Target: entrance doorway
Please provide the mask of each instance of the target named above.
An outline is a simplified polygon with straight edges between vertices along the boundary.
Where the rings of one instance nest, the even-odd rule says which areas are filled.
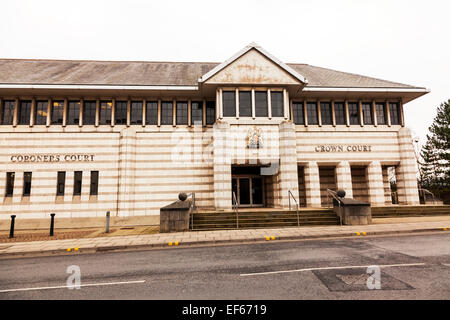
[[[253,169],[252,166],[248,171],[247,168],[242,167],[238,168],[232,168],[238,170],[232,170],[232,191],[235,195],[239,207],[262,207],[265,205],[264,188],[264,177],[256,173],[261,169],[258,167],[256,167],[258,170]]]

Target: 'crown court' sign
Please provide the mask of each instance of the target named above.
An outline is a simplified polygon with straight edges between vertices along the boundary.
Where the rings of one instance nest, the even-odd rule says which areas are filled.
[[[372,146],[370,145],[320,145],[315,147],[315,152],[371,152],[372,150]]]

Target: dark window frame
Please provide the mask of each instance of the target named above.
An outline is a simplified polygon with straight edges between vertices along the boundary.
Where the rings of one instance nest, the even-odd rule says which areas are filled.
[[[206,118],[206,125],[212,125],[215,123],[216,119],[216,102],[214,101],[206,101]]]
[[[16,101],[14,100],[2,100],[0,114],[1,112],[0,121],[0,125],[13,125],[14,119],[14,114],[16,106]]]
[[[161,104],[161,125],[173,125],[173,111],[174,105],[173,101],[162,101]]]
[[[36,103],[34,113],[34,125],[46,125],[47,123],[48,109],[48,100],[37,100]],[[45,116],[39,115],[40,112],[45,114]]]
[[[51,112],[50,119],[50,123],[53,124],[63,124],[64,112],[64,101],[62,100],[56,100],[51,102],[51,107],[50,114]]]
[[[146,106],[145,104],[146,112],[145,117],[146,125],[157,125],[158,123],[158,101],[146,101]]]
[[[203,102],[201,101],[191,101],[191,125],[203,125]]]
[[[304,102],[292,102],[292,109],[293,113],[292,118],[293,122],[297,125],[303,125],[305,124],[304,109]]]
[[[223,113],[223,117],[236,117],[236,92],[234,91],[222,91],[222,99]]]
[[[175,109],[176,117],[176,125],[188,125],[189,118],[188,117],[188,102],[186,101],[177,101],[176,104],[176,111]]]
[[[255,117],[268,117],[268,92],[266,91],[259,91],[255,90],[254,92],[255,96]],[[264,96],[264,98],[261,97]]]
[[[343,102],[334,102],[335,116],[335,124],[338,125],[345,125],[346,123],[346,118],[345,103]]]
[[[397,102],[389,102],[389,109],[390,115],[391,125],[401,125],[401,117],[400,104]]]
[[[18,111],[17,124],[20,125],[29,125],[30,123],[31,115],[32,101],[30,100],[22,100],[20,101],[19,102],[19,107]]]
[[[90,182],[90,196],[96,196],[98,195],[99,171],[91,171]]]
[[[307,113],[308,125],[318,125],[319,123],[318,109],[317,102],[307,102]]]
[[[113,104],[111,100],[103,100],[99,102],[99,117],[98,124],[101,125],[111,125]]]
[[[25,197],[29,197],[31,194],[32,176],[32,172],[24,172],[23,179],[23,189],[22,196]]]
[[[57,174],[57,178],[56,195],[59,196],[64,196],[65,194],[65,190],[66,172],[64,171],[58,171]]]
[[[83,120],[82,122],[83,126],[86,125],[95,125],[96,119],[96,101],[94,100],[87,100],[83,101],[83,109],[82,114]]]
[[[82,180],[83,172],[81,171],[75,171],[74,174],[74,179],[73,192],[73,196],[81,196],[82,188]]]
[[[284,99],[283,92],[281,91],[271,91],[271,116],[274,117],[283,117],[284,115]],[[279,98],[278,100],[276,99]]]
[[[352,125],[360,125],[360,121],[361,117],[359,110],[359,104],[356,102],[349,102],[348,104],[349,120],[349,124]]]
[[[5,193],[5,197],[12,197],[14,193],[15,174],[15,172],[6,172],[6,182]]]
[[[246,90],[240,90],[238,91],[239,105],[239,117],[252,117],[252,91]]]
[[[332,105],[331,102],[320,102],[321,123],[323,125],[332,125],[333,123]]]
[[[81,102],[76,100],[74,100],[68,102],[67,110],[67,114],[66,125],[79,125],[81,106]]]
[[[130,125],[142,125],[143,111],[143,101],[136,100],[130,102]]]
[[[116,101],[114,106],[115,110],[114,115],[114,125],[127,125],[127,119],[128,113],[127,108],[128,102],[126,101]]]
[[[376,102],[375,105],[376,114],[377,118],[377,125],[385,125],[387,124],[387,120],[386,105],[384,102]]]
[[[372,125],[374,124],[373,113],[373,108],[372,103],[364,102],[363,102],[361,106],[362,110],[363,122],[364,125]]]

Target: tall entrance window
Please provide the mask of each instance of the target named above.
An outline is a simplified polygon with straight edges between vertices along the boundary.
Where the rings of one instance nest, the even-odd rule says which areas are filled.
[[[18,113],[18,124],[21,125],[28,125],[30,124],[31,108],[31,101],[20,101],[20,103]]]
[[[37,125],[45,125],[47,120],[48,108],[48,101],[37,101],[36,104],[35,115],[35,119],[34,124]]]
[[[248,207],[259,207],[264,206],[265,202],[264,193],[264,176],[261,176],[260,173],[261,167],[239,167],[232,167],[232,191],[236,197],[239,206]]]
[[[96,101],[84,101],[83,110],[83,125],[93,125],[95,124],[96,110]]]
[[[282,117],[283,115],[283,93],[278,91],[271,91],[271,113],[272,117]]]
[[[242,117],[251,117],[252,115],[252,104],[251,91],[239,91],[239,116]]]
[[[235,117],[236,115],[236,102],[235,91],[224,91],[222,92],[223,100],[223,116],[226,117]]]
[[[4,104],[0,106],[1,108],[0,113],[0,124],[3,125],[12,125],[13,123],[14,112],[15,102],[14,100],[4,100],[3,103]]]
[[[268,115],[268,111],[267,92],[265,91],[255,91],[255,116],[258,117],[267,117]]]
[[[203,123],[203,104],[202,102],[198,102],[192,101],[191,104],[191,124],[194,125],[202,125]]]

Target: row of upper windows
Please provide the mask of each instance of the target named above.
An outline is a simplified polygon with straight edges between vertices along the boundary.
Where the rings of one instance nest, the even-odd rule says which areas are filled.
[[[362,102],[360,110],[358,102],[348,102],[347,105],[343,102],[334,102],[334,119],[333,116],[333,105],[329,102],[301,102],[293,102],[292,106],[293,112],[293,120],[295,124],[312,125],[318,125],[320,120],[321,125],[330,125],[334,124],[339,125],[361,125],[371,125],[375,124],[375,116],[377,125],[387,125],[390,118],[390,125],[402,125],[400,104],[396,102],[388,102],[387,104],[383,102],[377,102],[374,104],[370,102]]]
[[[188,101],[177,101],[175,104],[171,101],[161,101],[160,114],[158,111],[158,101],[147,101],[145,104],[145,110],[143,101],[130,101],[130,112],[128,112],[128,101],[100,101],[97,109],[97,101],[67,101],[67,107],[63,101],[51,101],[51,109],[48,108],[48,101],[37,101],[32,118],[32,101],[28,100],[20,100],[16,107],[16,100],[4,100],[0,107],[0,125],[13,125],[15,108],[17,107],[17,125],[30,125],[33,118],[33,125],[46,125],[48,116],[50,124],[83,125],[95,125],[97,116],[99,125],[119,125],[123,124],[139,125],[143,125],[143,113],[145,112],[145,125],[174,125],[188,125]],[[215,101],[207,101],[204,109],[202,101],[193,101],[190,103],[191,109],[191,124],[196,125],[212,125],[215,121]]]
[[[66,172],[64,171],[59,171],[57,175],[56,196],[64,196],[65,192]],[[5,197],[12,197],[14,192],[15,172],[6,172],[6,180]],[[23,184],[22,197],[29,197],[31,193],[32,177],[32,172],[24,172],[23,177]],[[74,174],[73,195],[77,196],[81,195],[82,185],[82,179],[83,171],[75,171]],[[90,180],[90,196],[98,195],[99,171],[91,171]]]
[[[284,117],[284,99],[282,91],[256,91],[236,90],[234,91],[222,91],[222,96],[223,116],[226,117],[237,117],[235,116],[244,117],[269,117],[269,111],[271,117]],[[237,91],[237,99],[236,99],[236,91]],[[254,114],[252,113],[254,108]],[[237,115],[237,109],[239,114]],[[270,109],[269,106],[269,101],[270,103]],[[252,96],[254,92],[254,97]]]

